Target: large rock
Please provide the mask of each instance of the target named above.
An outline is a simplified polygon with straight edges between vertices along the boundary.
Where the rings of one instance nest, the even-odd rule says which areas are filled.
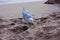
[[[49,1],[45,2],[45,4],[49,4],[60,3],[60,0],[47,0]]]

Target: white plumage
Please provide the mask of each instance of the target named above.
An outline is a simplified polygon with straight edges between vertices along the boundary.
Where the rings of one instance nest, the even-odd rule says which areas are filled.
[[[22,12],[24,20],[28,22],[29,23],[33,23],[33,18],[31,14],[26,8],[22,8]]]

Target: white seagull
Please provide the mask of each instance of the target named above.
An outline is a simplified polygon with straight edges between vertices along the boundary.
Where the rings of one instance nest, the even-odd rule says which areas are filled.
[[[34,21],[32,16],[30,12],[25,8],[22,8],[22,13],[24,20],[31,24],[33,25],[31,26],[34,26],[34,22],[32,21]]]
[[[22,12],[24,20],[28,22],[29,23],[33,23],[33,18],[29,11],[27,9],[23,8],[22,7]]]

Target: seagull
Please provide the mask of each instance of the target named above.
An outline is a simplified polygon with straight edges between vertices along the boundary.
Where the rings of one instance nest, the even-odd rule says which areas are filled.
[[[34,20],[31,14],[26,8],[22,8],[22,11],[23,19],[29,23],[33,25],[34,25]]]
[[[29,23],[33,23],[33,18],[29,11],[25,8],[22,8],[22,12],[24,20],[28,22]]]

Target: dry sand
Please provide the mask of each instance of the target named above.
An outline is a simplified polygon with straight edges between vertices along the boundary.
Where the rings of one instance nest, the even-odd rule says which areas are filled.
[[[39,17],[46,16],[52,12],[59,11],[60,9],[60,7],[57,7],[60,5],[56,4],[44,4],[44,2],[41,1],[37,2],[33,2],[21,3],[8,4],[6,4],[0,5],[0,18],[1,16],[6,19],[15,18],[22,17],[22,12],[21,14],[22,10],[22,7],[26,7],[31,13],[33,16],[34,17]]]
[[[0,18],[0,40],[60,40],[60,7],[58,7],[59,5],[56,5],[56,4],[50,5],[50,4],[48,5],[48,4],[43,4],[43,2],[42,3],[41,2],[37,2],[37,3],[28,3],[28,4],[26,3],[26,4],[24,3],[23,4],[10,4],[10,5],[7,4],[7,5],[0,5],[0,14],[1,14],[1,16],[3,16],[3,18]],[[31,25],[24,21],[23,18],[21,18],[22,16],[21,16],[21,9],[23,6],[26,7],[28,10],[30,10],[33,15],[34,18],[34,21],[36,25],[36,28],[34,28],[33,29],[30,27]],[[11,20],[10,18],[12,18]],[[7,20],[8,18],[9,20]],[[43,16],[45,16],[43,17]],[[59,12],[58,11],[59,11]],[[3,15],[4,14],[4,15]],[[4,19],[3,18],[4,18]]]
[[[22,19],[24,18],[16,18],[7,20],[3,19],[0,19],[0,40],[60,40],[60,12],[57,12],[53,13],[48,15],[48,16],[35,19],[34,20],[35,24],[36,24],[35,28],[31,28],[31,26],[30,28],[31,24],[29,24]]]

